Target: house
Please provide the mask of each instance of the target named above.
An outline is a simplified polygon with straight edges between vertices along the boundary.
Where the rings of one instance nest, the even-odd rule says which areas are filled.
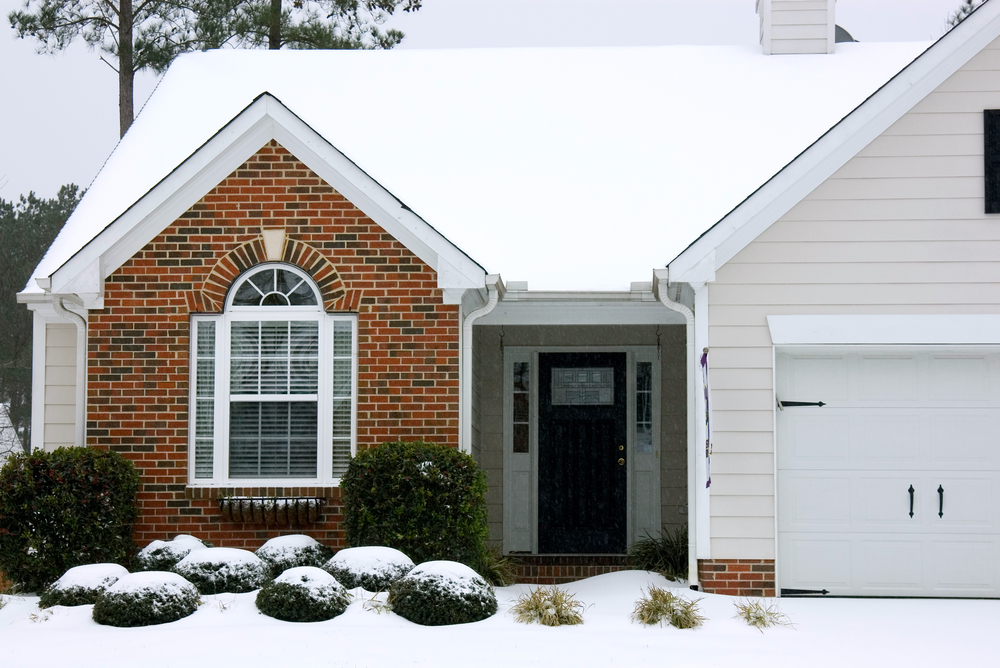
[[[1000,92],[1000,4],[989,3],[933,44],[835,44],[834,0],[759,0],[762,48],[688,47],[360,52],[215,52],[179,57],[110,158],[18,298],[35,312],[33,448],[86,444],[115,449],[136,461],[143,475],[137,541],[190,532],[222,545],[255,547],[279,531],[302,531],[341,546],[338,480],[352,452],[384,441],[420,438],[462,448],[488,471],[491,539],[524,559],[523,578],[541,583],[616,569],[628,544],[663,527],[689,527],[692,584],[705,591],[745,595],[823,591],[851,595],[998,596],[1000,575],[1000,231],[997,169]]]

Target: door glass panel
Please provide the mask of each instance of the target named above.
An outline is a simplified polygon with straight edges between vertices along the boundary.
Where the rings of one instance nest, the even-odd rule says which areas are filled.
[[[553,368],[551,372],[552,392],[552,405],[612,405],[614,401],[614,368]]]
[[[530,422],[530,366],[528,362],[515,362],[513,368],[513,452],[520,454],[529,452],[530,434],[529,426]]]
[[[652,364],[648,362],[639,362],[636,366],[636,433],[635,448],[637,453],[649,453],[653,452],[652,441]]]

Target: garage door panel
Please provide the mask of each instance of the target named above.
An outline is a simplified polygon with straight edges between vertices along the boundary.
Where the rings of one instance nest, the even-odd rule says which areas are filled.
[[[830,503],[831,498],[848,500],[852,497],[850,475],[844,474],[837,476],[820,476],[805,474],[782,475],[779,496],[787,501],[788,511],[782,514],[779,520],[781,531],[847,531],[851,525],[851,503]]]
[[[852,553],[850,540],[843,538],[839,539],[826,535],[813,536],[796,534],[782,539],[780,559],[782,564],[787,566],[787,576],[782,584],[783,588],[816,589],[850,589],[852,582]]]
[[[929,454],[933,468],[950,468],[952,464],[962,468],[997,468],[997,455],[996,438],[992,434],[998,434],[997,416],[990,411],[974,411],[952,412],[928,416]]]
[[[826,589],[835,594],[885,596],[1000,596],[1000,354],[998,348],[888,347],[880,348],[813,348],[777,353],[776,386],[783,401],[824,401],[824,407],[787,407],[776,415],[777,433],[779,586],[786,589]],[[914,489],[912,518],[909,488]]]
[[[860,402],[905,402],[916,401],[920,398],[918,381],[919,373],[917,359],[913,356],[873,356],[863,355],[858,358],[858,378],[857,395]]]
[[[928,547],[929,562],[926,576],[931,588],[935,591],[944,595],[954,595],[955,591],[971,595],[987,596],[996,594],[995,580],[995,571],[997,560],[997,548],[994,540],[930,540]]]
[[[934,401],[966,404],[970,402],[985,403],[991,401],[991,394],[988,383],[990,368],[988,355],[966,357],[944,356],[932,356],[928,361],[928,398]]]
[[[789,431],[794,436],[787,454],[792,466],[796,468],[808,468],[812,466],[846,468],[851,453],[844,448],[844,443],[850,441],[851,421],[849,415],[831,413],[821,414],[801,412],[787,417]]]
[[[855,547],[858,576],[854,586],[863,594],[878,595],[915,595],[921,593],[924,587],[923,545],[920,539],[887,539],[867,537],[856,541]]]
[[[996,503],[997,496],[995,480],[984,477],[949,477],[941,475],[930,479],[923,497],[924,511],[933,525],[933,530],[937,532],[964,533],[990,533],[998,530]]]

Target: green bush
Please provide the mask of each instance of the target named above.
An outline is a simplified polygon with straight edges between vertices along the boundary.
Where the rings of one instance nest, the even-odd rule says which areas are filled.
[[[117,564],[89,564],[71,568],[57,580],[40,594],[39,608],[47,608],[57,605],[74,606],[94,604],[100,595],[129,572],[123,567]]]
[[[304,535],[286,535],[270,539],[254,553],[268,565],[272,578],[291,568],[302,566],[308,566],[321,567],[331,557],[333,550],[321,544],[311,537]]]
[[[233,548],[208,548],[192,551],[174,566],[173,571],[195,585],[200,593],[206,595],[222,593],[245,593],[262,587],[269,579],[269,570],[266,564],[250,551]]]
[[[127,563],[133,553],[132,526],[137,514],[136,499],[139,487],[139,477],[133,464],[115,452],[86,448],[61,448],[50,453],[42,452],[12,456],[0,470],[0,570],[27,591],[40,591],[73,566],[94,563]]]
[[[349,604],[351,596],[332,575],[316,567],[304,566],[287,569],[273,581],[266,583],[256,596],[256,604],[261,613],[277,619],[292,622],[312,622],[329,620],[343,613]]]
[[[388,590],[391,584],[411,571],[414,567],[414,563],[403,552],[382,545],[341,549],[322,568],[348,589],[361,587],[368,591],[376,592]]]
[[[487,536],[486,477],[470,456],[450,447],[422,442],[393,442],[359,452],[351,461],[341,483],[346,541],[350,547],[378,545],[393,547],[405,553],[416,563],[434,560],[451,560],[474,566],[485,550]]]
[[[182,534],[175,536],[171,541],[153,540],[137,554],[133,562],[134,569],[138,571],[169,571],[182,559],[194,549],[203,549],[211,546],[193,536]]]
[[[186,617],[193,613],[201,603],[198,592],[194,585],[175,573],[159,572],[142,572],[128,575],[122,578],[99,597],[93,608],[92,617],[98,624],[120,627],[136,627],[167,623]]]
[[[475,571],[461,563],[444,561],[434,561],[421,564],[391,586],[386,602],[393,612],[417,624],[432,626],[470,623],[485,619],[496,613],[498,605],[493,589]]]
[[[664,527],[658,537],[647,536],[632,545],[629,549],[628,558],[628,565],[631,569],[658,572],[669,580],[686,581],[688,576],[688,533],[686,525],[671,531]]]

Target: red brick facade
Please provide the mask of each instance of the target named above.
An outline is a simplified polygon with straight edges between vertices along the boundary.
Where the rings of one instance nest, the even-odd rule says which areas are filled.
[[[306,532],[332,547],[343,546],[337,488],[188,488],[189,327],[191,313],[220,311],[228,284],[243,270],[266,259],[261,229],[282,228],[286,232],[282,258],[309,272],[319,284],[327,310],[358,314],[358,448],[366,448],[386,441],[420,439],[458,446],[459,389],[459,307],[443,304],[434,271],[273,140],[199,201],[106,280],[104,309],[89,312],[87,443],[120,451],[139,465],[143,483],[135,535],[138,544],[180,533],[191,533],[219,545],[253,548],[281,532]],[[280,528],[222,520],[217,500],[222,495],[320,497],[327,499],[322,518],[310,527]]]
[[[737,596],[762,596],[771,597],[775,596],[775,564],[773,559],[717,559],[713,560],[698,560],[698,574],[702,590],[709,593]]]

